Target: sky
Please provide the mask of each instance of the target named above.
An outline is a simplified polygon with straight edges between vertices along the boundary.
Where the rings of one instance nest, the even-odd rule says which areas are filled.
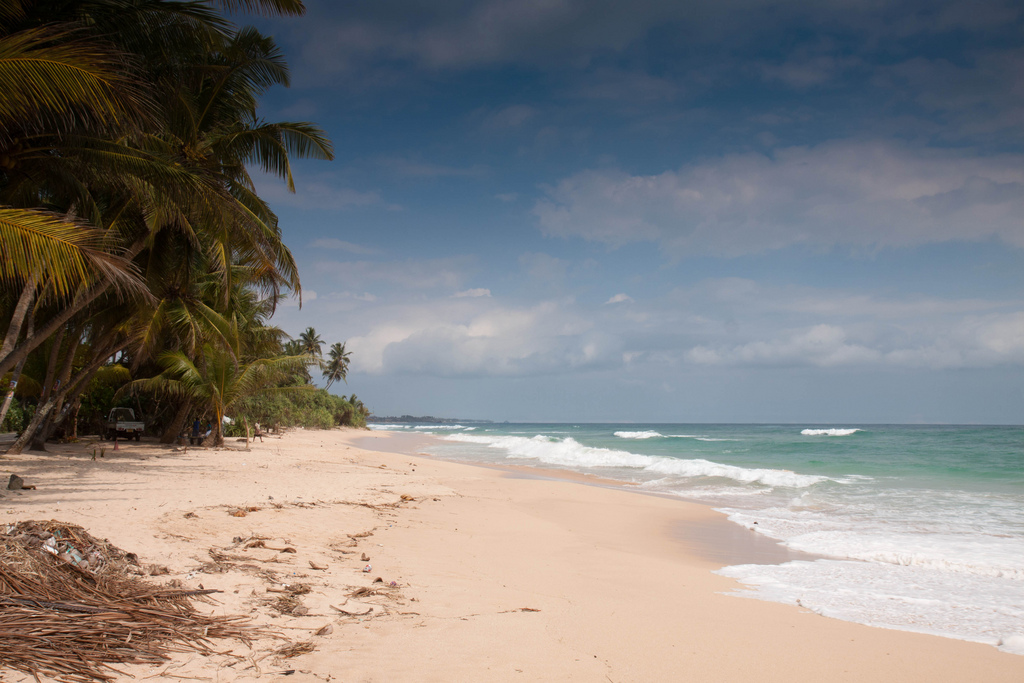
[[[333,139],[335,161],[295,161],[296,194],[274,178],[257,176],[258,190],[271,202],[300,268],[303,296],[283,303],[273,321],[293,336],[312,325],[326,343],[345,342],[352,353],[348,382],[330,390],[359,396],[375,414],[544,422],[1023,423],[1024,419],[1024,4],[1011,1],[689,0],[383,0],[379,2],[308,0],[305,17],[247,20],[275,36],[292,69],[292,86],[269,91],[260,110],[266,120],[314,121]]]

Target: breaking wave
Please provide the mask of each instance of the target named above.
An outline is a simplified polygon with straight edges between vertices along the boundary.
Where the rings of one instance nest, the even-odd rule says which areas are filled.
[[[702,459],[688,459],[643,455],[621,450],[584,446],[569,436],[561,440],[541,435],[530,438],[519,436],[482,436],[463,434],[454,434],[444,437],[449,441],[478,444],[506,451],[508,458],[537,460],[544,463],[568,467],[598,468],[603,467],[633,468],[661,475],[689,478],[704,477],[722,477],[746,484],[755,483],[770,486],[804,488],[830,479],[823,476],[803,475],[786,470],[742,467],[718,463]]]
[[[802,435],[811,436],[848,436],[863,430],[856,428],[830,428],[826,429],[803,429],[801,432]]]

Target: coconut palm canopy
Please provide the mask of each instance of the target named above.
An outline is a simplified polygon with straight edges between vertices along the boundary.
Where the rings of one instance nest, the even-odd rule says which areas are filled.
[[[208,3],[165,0],[8,0],[0,12],[0,261],[0,311],[7,322],[0,347],[0,375],[41,385],[37,409],[14,449],[20,450],[34,438],[39,443],[70,418],[73,424],[84,394],[112,360],[138,380],[166,376],[172,358],[178,365],[174,381],[187,382],[189,366],[205,378],[221,377],[223,388],[216,402],[193,386],[191,391],[163,392],[165,436],[179,430],[188,414],[198,409],[214,413],[274,378],[264,368],[297,365],[281,360],[283,333],[268,322],[283,294],[302,295],[298,270],[275,213],[257,191],[251,172],[278,177],[287,191],[294,191],[293,158],[333,159],[332,144],[315,124],[303,121],[267,121],[258,114],[259,101],[269,88],[289,85],[289,69],[272,37],[234,21],[241,13],[294,17],[305,11],[298,0],[226,0]],[[230,393],[223,383],[230,374],[236,380]]]

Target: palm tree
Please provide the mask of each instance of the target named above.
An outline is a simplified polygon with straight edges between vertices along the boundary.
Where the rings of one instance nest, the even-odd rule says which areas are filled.
[[[299,341],[301,342],[304,352],[313,357],[318,358],[322,357],[322,347],[324,343],[319,335],[313,327],[307,327],[306,330],[299,335]]]
[[[307,360],[305,356],[278,357],[239,361],[229,350],[215,346],[207,346],[202,352],[203,364],[198,365],[182,351],[164,352],[158,359],[165,372],[151,379],[138,380],[127,387],[129,391],[147,390],[187,399],[200,409],[207,411],[216,418],[213,425],[212,446],[223,446],[223,420],[226,413],[241,400],[260,392],[271,392],[301,389],[305,387],[279,387],[274,384],[285,374],[303,365]]]
[[[328,380],[325,389],[329,389],[332,384],[339,379],[347,382],[347,372],[350,361],[351,352],[347,352],[345,348],[345,343],[336,343],[331,346],[329,353],[329,361],[324,365],[323,372],[324,378]]]
[[[271,39],[250,28],[237,30],[207,5],[159,0],[67,0],[59,3],[5,0],[0,10],[0,93],[0,173],[0,317],[11,317],[0,351],[0,375],[17,366],[63,328],[75,324],[85,335],[57,350],[52,367],[73,368],[67,387],[80,387],[106,360],[102,354],[128,349],[137,367],[160,348],[186,353],[204,371],[203,349],[227,347],[234,358],[243,358],[241,345],[226,342],[242,339],[262,357],[275,354],[281,331],[248,320],[253,310],[236,308],[240,292],[252,293],[271,314],[283,287],[301,294],[297,269],[271,208],[256,194],[247,164],[280,176],[294,189],[289,156],[331,159],[330,143],[319,129],[308,123],[266,123],[257,117],[258,98],[272,85],[288,83],[287,65]],[[302,0],[216,0],[226,11],[255,11],[267,15],[304,13]],[[68,349],[84,357],[76,362]]]

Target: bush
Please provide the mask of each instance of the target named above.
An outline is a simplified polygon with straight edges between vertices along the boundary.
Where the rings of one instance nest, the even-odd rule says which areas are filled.
[[[226,430],[226,435],[244,435],[243,420],[248,419],[250,427],[256,422],[268,429],[275,427],[303,427],[309,429],[328,429],[338,426],[365,427],[365,417],[353,408],[351,404],[343,398],[329,393],[322,389],[299,389],[263,393],[243,400],[236,404],[231,416],[236,422]]]
[[[0,424],[0,432],[20,432],[27,426],[35,412],[35,407],[30,405],[26,408],[21,401],[14,399],[11,404],[2,424]],[[0,405],[2,405],[2,398],[0,398]]]

